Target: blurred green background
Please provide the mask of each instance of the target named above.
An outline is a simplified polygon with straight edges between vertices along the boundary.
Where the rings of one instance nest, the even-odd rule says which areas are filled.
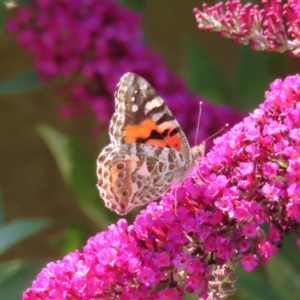
[[[95,160],[105,142],[104,134],[96,139],[89,134],[90,128],[95,124],[95,120],[89,116],[82,116],[68,120],[62,119],[57,112],[64,101],[53,92],[62,84],[63,79],[58,78],[42,83],[37,79],[31,55],[17,45],[15,35],[7,32],[3,25],[13,11],[5,12],[4,2],[1,2],[0,17],[0,105],[0,186],[2,196],[0,210],[0,299],[21,299],[21,292],[28,287],[39,271],[48,261],[59,259],[66,253],[84,245],[88,237],[106,229],[108,224],[114,222],[118,217],[104,208],[96,190]],[[194,7],[201,7],[202,2],[193,0],[124,0],[123,3],[141,12],[144,19],[145,42],[153,49],[162,54],[165,63],[170,69],[184,77],[192,91],[205,96],[213,102],[231,105],[243,111],[251,111],[264,101],[264,94],[272,80],[299,72],[300,60],[284,54],[252,52],[249,47],[231,43],[214,33],[199,31],[192,11]],[[300,256],[293,236],[288,236],[280,253],[267,264],[261,266],[254,272],[249,273],[239,270],[240,278],[237,283],[238,291],[234,299],[250,300],[271,299],[300,299]],[[188,295],[185,299],[198,299]],[[134,212],[128,219],[133,220]]]

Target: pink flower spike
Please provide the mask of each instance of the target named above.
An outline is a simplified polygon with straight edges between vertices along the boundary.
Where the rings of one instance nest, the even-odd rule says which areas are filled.
[[[60,111],[61,116],[68,119],[86,113],[92,113],[98,122],[98,131],[107,130],[114,108],[113,96],[118,82],[121,76],[128,71],[136,73],[149,81],[164,98],[184,130],[190,141],[194,141],[199,108],[199,102],[203,102],[203,112],[201,123],[201,130],[198,140],[203,140],[216,132],[227,123],[233,124],[241,120],[243,115],[231,108],[223,106],[214,106],[202,97],[193,95],[188,89],[182,79],[171,72],[164,64],[160,56],[145,45],[143,40],[142,23],[142,14],[133,11],[114,0],[103,0],[99,1],[85,0],[64,0],[50,1],[32,0],[27,7],[20,7],[15,10],[15,16],[8,21],[7,28],[11,31],[15,32],[18,42],[32,54],[40,78],[44,80],[61,76],[73,80],[60,91],[56,91],[66,100]],[[207,148],[211,148],[213,142],[209,140]]]
[[[232,39],[233,42],[240,43],[245,45],[250,44],[253,50],[268,51],[274,51],[283,52],[287,51],[294,56],[300,56],[300,45],[299,41],[300,37],[299,4],[297,0],[289,0],[283,5],[281,0],[274,1],[262,0],[260,9],[258,5],[250,3],[244,5],[238,0],[230,0],[225,3],[220,2],[210,7],[206,4],[203,4],[202,11],[198,9],[193,10],[200,30],[205,30],[218,32],[221,36]]]
[[[181,299],[185,292],[190,291],[208,299],[217,293],[219,298],[234,294],[237,276],[233,273],[239,262],[246,271],[250,272],[261,262],[266,262],[278,252],[282,239],[283,233],[293,232],[297,234],[297,245],[300,244],[299,234],[296,229],[299,224],[300,199],[297,195],[300,188],[300,180],[297,180],[299,158],[292,153],[297,153],[300,143],[290,137],[290,131],[300,128],[297,112],[300,101],[300,75],[295,75],[274,82],[266,94],[265,102],[260,105],[258,113],[254,113],[215,141],[215,147],[197,163],[196,169],[202,172],[193,172],[180,186],[180,201],[176,201],[176,186],[163,196],[159,203],[152,203],[138,214],[134,223],[129,226],[123,218],[115,225],[111,225],[108,230],[90,238],[82,252],[76,251],[69,254],[61,260],[49,264],[43,269],[29,288],[23,293],[23,300],[46,300],[54,297],[64,299],[70,295],[75,299],[97,299],[117,297],[121,299],[138,299],[142,296],[147,299]],[[279,134],[269,131],[263,132],[264,126],[276,122],[287,125],[287,129]],[[276,152],[275,147],[282,140],[287,146],[289,155]],[[261,134],[253,141],[245,137],[254,127]],[[192,196],[188,191],[191,185],[199,187],[197,194]],[[163,284],[165,288],[158,292],[155,288]],[[241,180],[246,183],[241,186]]]

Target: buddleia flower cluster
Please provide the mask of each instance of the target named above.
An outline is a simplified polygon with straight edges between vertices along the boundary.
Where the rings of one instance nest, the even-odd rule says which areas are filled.
[[[297,229],[300,219],[300,75],[296,75],[274,81],[265,95],[265,101],[247,117],[225,134],[217,139],[213,148],[205,157],[201,159],[188,179],[180,185],[173,186],[171,191],[163,196],[160,202],[153,202],[137,216],[133,225],[128,225],[124,219],[88,240],[82,251],[71,252],[61,260],[50,263],[43,269],[31,286],[23,293],[23,300],[64,299],[72,300],[105,299],[182,299],[185,292],[197,294],[200,299],[226,299],[235,293],[235,282],[237,278],[234,272],[237,265],[241,264],[246,272],[250,272],[261,262],[266,262],[277,253],[283,234],[294,232],[298,236],[297,243],[300,248],[300,234]]]
[[[287,52],[293,56],[300,56],[300,0],[289,0],[284,4],[279,0],[261,0],[262,7],[256,4],[248,3],[243,5],[240,0],[230,0],[225,3],[220,2],[210,7],[206,4],[202,5],[203,11],[195,8],[194,11],[198,24],[198,29],[218,32],[221,36],[232,39],[233,42],[244,44],[250,44],[253,50]]]
[[[10,19],[7,25],[8,30],[16,33],[18,43],[32,53],[39,76],[44,80],[59,76],[70,79],[69,84],[60,88],[57,93],[66,99],[60,111],[63,117],[70,118],[85,112],[91,112],[102,125],[92,129],[93,134],[98,134],[100,130],[107,129],[114,109],[114,102],[113,97],[117,83],[123,74],[130,71],[147,79],[164,98],[192,143],[195,141],[196,126],[199,108],[199,102],[203,102],[203,112],[199,139],[204,139],[216,132],[227,123],[234,124],[242,119],[244,115],[227,106],[214,106],[201,96],[196,96],[189,92],[182,78],[172,73],[164,64],[160,56],[143,43],[142,18],[141,14],[132,11],[128,8],[112,0],[30,0],[30,6],[19,8],[15,11],[15,16]]]

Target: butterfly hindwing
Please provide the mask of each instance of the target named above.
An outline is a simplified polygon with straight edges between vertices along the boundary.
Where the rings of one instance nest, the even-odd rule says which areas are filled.
[[[152,201],[168,190],[171,184],[180,180],[178,177],[179,173],[173,171],[184,168],[185,164],[184,160],[178,159],[178,151],[168,148],[160,147],[144,144],[122,144],[122,145],[103,153],[103,156],[100,155],[98,159],[98,177],[103,179],[97,183],[102,193],[100,196],[106,201],[106,206],[113,210],[117,210],[121,214],[135,207],[145,205]]]

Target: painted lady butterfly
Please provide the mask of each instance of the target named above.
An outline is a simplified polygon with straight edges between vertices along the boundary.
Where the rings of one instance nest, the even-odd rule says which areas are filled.
[[[111,143],[103,149],[97,160],[97,172],[98,180],[97,185],[100,192],[100,197],[104,199],[106,206],[122,216],[136,207],[145,205],[156,200],[169,189],[170,185],[183,181],[190,173],[199,155],[203,150],[203,144],[191,150],[185,134],[162,98],[158,96],[153,87],[141,77],[132,73],[125,73],[118,84],[118,90],[115,94],[116,109],[111,121],[109,131]]]

